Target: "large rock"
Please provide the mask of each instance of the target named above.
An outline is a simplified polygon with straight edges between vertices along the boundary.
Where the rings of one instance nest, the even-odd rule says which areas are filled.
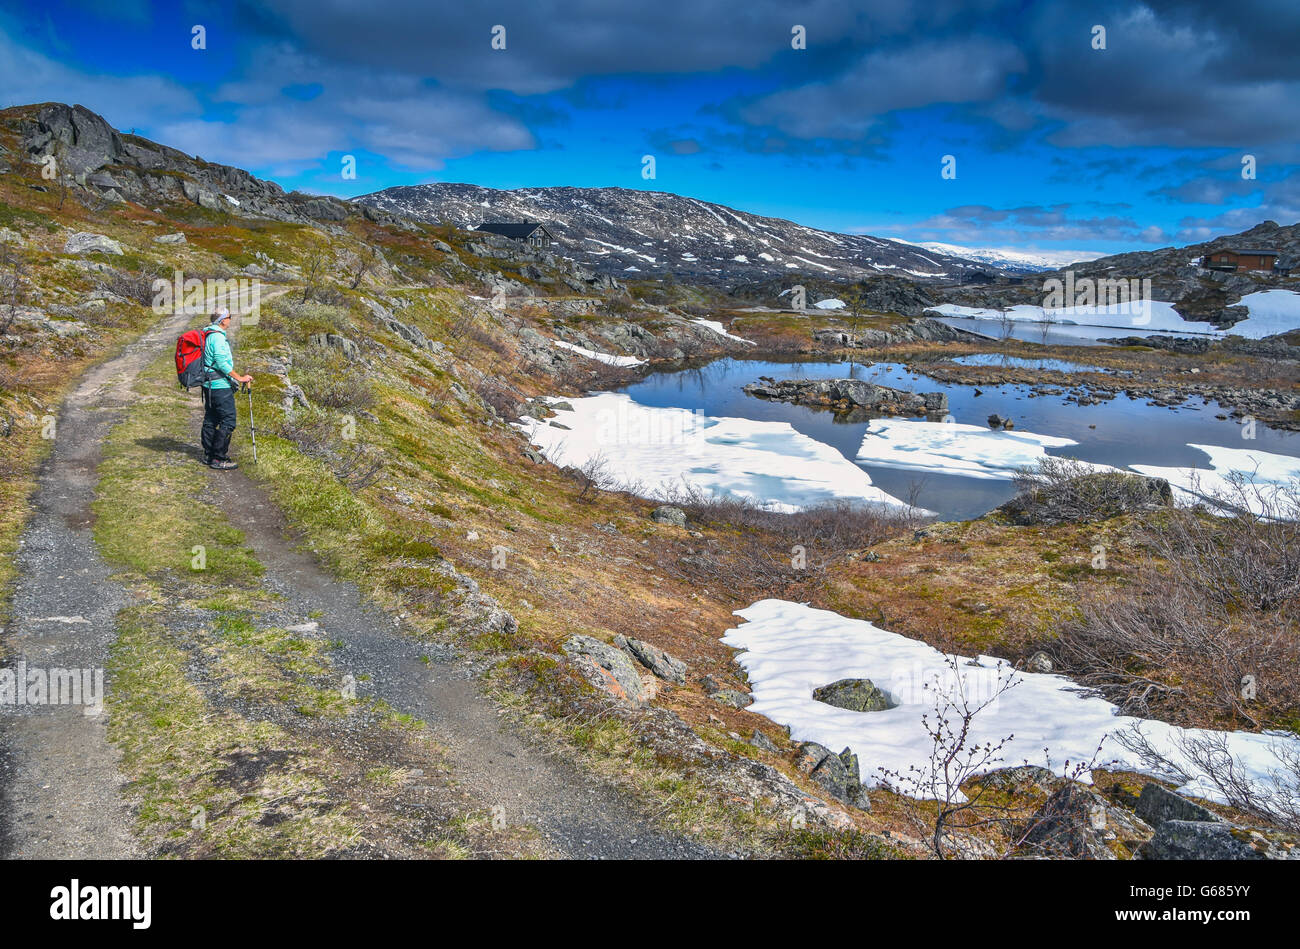
[[[1024,836],[1021,851],[1023,855],[1078,859],[1113,860],[1130,855],[1151,837],[1152,830],[1145,822],[1121,809],[1110,805],[1095,792],[1073,781],[1056,791],[1031,818]]]
[[[64,254],[83,254],[97,252],[113,255],[119,255],[123,253],[121,246],[114,240],[103,235],[86,232],[78,232],[71,235],[65,243]]]
[[[1149,824],[1157,828],[1164,823],[1171,820],[1205,822],[1217,822],[1221,819],[1211,811],[1153,782],[1149,782],[1142,789],[1135,812],[1141,818]]]
[[[752,696],[746,692],[730,689],[720,689],[710,693],[710,697],[721,704],[738,709],[748,707],[753,701]]]
[[[616,647],[588,636],[574,634],[561,646],[565,653],[573,658],[578,668],[592,684],[624,700],[639,702],[645,699],[645,689],[636,666],[625,652]]]
[[[795,764],[798,769],[808,775],[836,799],[863,810],[870,810],[870,799],[861,784],[858,757],[847,747],[837,755],[816,742],[805,742],[800,745],[796,754]]]
[[[1280,834],[1267,834],[1253,829],[1238,827],[1219,821],[1166,820],[1157,828],[1154,836],[1138,853],[1138,858],[1153,860],[1289,860],[1300,859],[1300,849],[1295,838]]]
[[[614,641],[616,646],[622,648],[659,678],[681,685],[685,685],[688,668],[685,663],[659,648],[641,640],[617,636]]]
[[[181,232],[177,232],[158,236],[153,239],[155,243],[166,244],[183,244],[188,242],[185,234]]]
[[[687,526],[687,517],[685,511],[675,506],[663,505],[654,510],[651,515],[651,519],[658,523],[662,523],[684,528]]]
[[[859,712],[882,711],[896,707],[896,703],[891,700],[888,695],[867,679],[846,678],[814,689],[812,696],[814,700],[837,707]]]

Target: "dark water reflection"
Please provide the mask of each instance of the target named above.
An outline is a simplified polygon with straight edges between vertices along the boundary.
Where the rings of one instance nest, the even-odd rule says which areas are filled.
[[[1025,386],[992,387],[976,397],[973,387],[943,383],[895,364],[866,364],[854,362],[775,362],[727,358],[696,368],[655,373],[624,390],[637,402],[650,406],[698,409],[708,415],[788,422],[795,430],[834,447],[852,461],[857,455],[868,423],[839,421],[829,412],[748,397],[741,388],[765,375],[774,378],[856,378],[910,391],[947,393],[951,414],[956,422],[983,425],[992,412],[1014,419],[1017,430],[1070,438],[1080,443],[1048,452],[1120,467],[1135,464],[1208,467],[1208,456],[1188,444],[1195,443],[1254,449],[1300,457],[1300,433],[1276,431],[1257,424],[1253,441],[1242,438],[1243,427],[1234,420],[1214,418],[1224,409],[1195,399],[1176,409],[1158,407],[1120,395],[1112,401],[1086,407],[1064,402],[1062,396],[1031,397]],[[949,519],[976,517],[1008,499],[1013,493],[1010,480],[987,480],[935,472],[927,474],[863,465],[875,484],[896,497],[911,500]]]

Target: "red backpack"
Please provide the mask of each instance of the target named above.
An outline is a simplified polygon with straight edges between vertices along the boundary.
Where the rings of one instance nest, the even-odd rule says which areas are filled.
[[[201,329],[189,330],[177,338],[175,360],[179,384],[186,389],[199,385],[223,373],[205,370],[203,358],[208,335],[213,331],[212,327]]]

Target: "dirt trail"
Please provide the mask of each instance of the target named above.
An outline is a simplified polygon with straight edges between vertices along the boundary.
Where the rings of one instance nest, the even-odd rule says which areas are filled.
[[[265,580],[304,621],[311,615],[327,636],[344,644],[334,655],[335,667],[358,680],[358,692],[380,697],[396,709],[425,721],[436,739],[445,746],[453,777],[487,808],[501,806],[506,822],[537,827],[554,857],[614,859],[710,858],[724,856],[695,842],[661,831],[620,793],[558,757],[546,755],[517,736],[504,723],[495,705],[481,694],[472,673],[453,655],[434,656],[436,649],[400,632],[392,617],[364,603],[356,587],[327,575],[313,557],[296,549],[286,538],[288,529],[279,511],[256,484],[239,472],[212,472],[213,495],[232,523],[246,533],[245,541],[266,571]],[[243,461],[251,464],[251,452],[244,446]]]

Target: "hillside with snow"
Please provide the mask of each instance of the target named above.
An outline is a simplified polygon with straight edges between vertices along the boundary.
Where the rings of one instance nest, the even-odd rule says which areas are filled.
[[[1095,252],[1072,250],[1048,251],[1020,251],[1004,248],[974,248],[939,242],[919,242],[914,245],[945,256],[964,259],[1000,271],[1017,274],[1042,272],[1061,268],[1073,263],[1093,260],[1103,256]]]
[[[985,265],[903,242],[864,235],[839,234],[670,193],[613,188],[552,187],[499,190],[454,182],[390,188],[353,199],[365,206],[430,222],[447,223],[470,229],[489,221],[538,221],[546,224],[556,237],[555,252],[601,272],[627,279],[671,272],[682,277],[719,282],[750,281],[788,274],[803,274],[833,279],[857,279],[888,274],[920,281],[959,281],[964,274],[988,271]]]

